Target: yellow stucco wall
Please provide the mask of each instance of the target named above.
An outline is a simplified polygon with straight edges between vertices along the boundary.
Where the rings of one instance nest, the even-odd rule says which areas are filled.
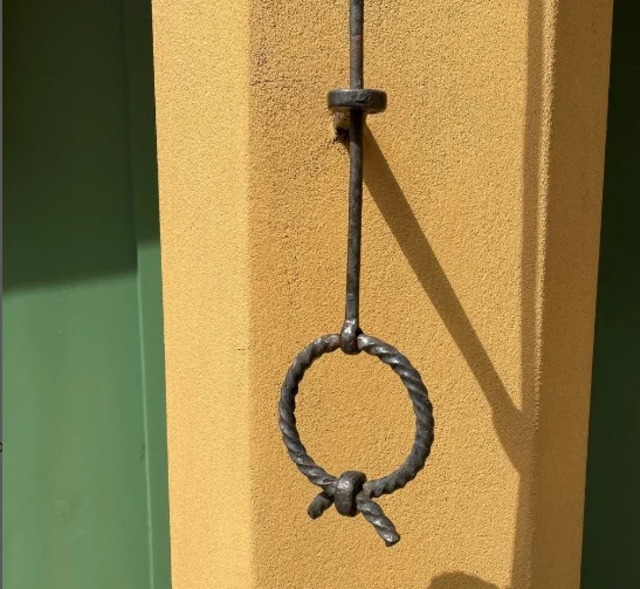
[[[421,372],[435,405],[436,441],[427,467],[407,488],[379,501],[402,535],[402,542],[388,550],[362,518],[346,519],[332,509],[315,522],[305,512],[316,491],[289,461],[280,439],[275,409],[284,372],[299,349],[317,336],[339,330],[343,314],[348,155],[333,139],[325,92],[348,83],[347,0],[296,2],[153,1],[165,315],[173,588],[315,588],[360,587],[405,589],[578,588],[584,477],[607,90],[611,2],[592,0],[530,0],[366,2],[365,83],[389,93],[388,112],[370,118],[365,147],[362,324],[365,330],[397,346]],[[386,473],[403,459],[413,440],[413,419],[406,393],[393,373],[373,358],[336,353],[318,362],[303,380],[299,402],[299,428],[309,452],[332,473],[357,468],[372,477]]]

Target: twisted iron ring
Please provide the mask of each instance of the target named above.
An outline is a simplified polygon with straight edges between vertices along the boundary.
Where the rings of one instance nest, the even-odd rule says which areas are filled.
[[[393,524],[373,499],[402,488],[422,469],[429,454],[434,437],[434,422],[427,390],[419,374],[406,357],[390,345],[374,337],[363,334],[357,336],[358,350],[377,357],[391,368],[400,378],[408,391],[416,418],[416,431],[412,449],[402,465],[387,476],[368,481],[363,473],[356,471],[347,471],[338,478],[329,474],[309,456],[301,440],[296,426],[295,409],[295,399],[301,381],[306,371],[316,359],[339,348],[341,339],[338,334],[322,336],[306,346],[294,360],[288,371],[281,389],[279,405],[279,424],[287,451],[291,459],[310,482],[322,489],[309,506],[308,513],[312,519],[316,519],[334,503],[338,512],[349,517],[361,513],[387,545],[391,546],[399,541],[400,537]]]

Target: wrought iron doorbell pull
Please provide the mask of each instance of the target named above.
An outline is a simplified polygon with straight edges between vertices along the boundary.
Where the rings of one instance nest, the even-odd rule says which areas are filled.
[[[345,320],[340,333],[322,336],[305,347],[294,360],[287,373],[281,389],[279,405],[279,424],[289,456],[303,474],[321,490],[307,510],[313,520],[334,504],[340,514],[348,516],[362,514],[389,547],[400,541],[400,537],[393,524],[374,499],[404,487],[422,469],[429,454],[433,440],[434,423],[428,394],[420,376],[407,358],[390,345],[363,332],[359,325],[359,298],[363,177],[363,130],[366,114],[382,112],[386,107],[386,94],[380,90],[365,89],[363,79],[363,0],[350,0],[350,88],[334,90],[328,93],[328,108],[335,112],[346,112],[349,116],[350,172],[347,271]],[[367,480],[365,474],[357,471],[348,471],[337,477],[329,474],[310,457],[300,439],[295,416],[295,400],[299,385],[306,371],[318,357],[339,349],[348,354],[357,354],[362,351],[377,357],[398,375],[409,393],[416,419],[416,431],[412,449],[402,465],[388,475],[379,479]]]

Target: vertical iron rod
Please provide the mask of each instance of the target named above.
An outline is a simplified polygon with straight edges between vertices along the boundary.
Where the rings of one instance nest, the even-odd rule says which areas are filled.
[[[363,129],[365,113],[353,108],[350,113],[350,160],[349,207],[345,320],[341,332],[341,347],[344,352],[350,354],[358,353],[357,337],[360,332],[359,323],[359,304],[361,253],[363,179]],[[364,0],[350,0],[350,84],[352,89],[360,89],[364,88],[363,71],[363,46]]]
[[[374,499],[403,487],[414,478],[423,467],[431,449],[434,424],[431,405],[426,388],[418,372],[414,369],[409,360],[388,344],[364,333],[359,326],[359,310],[363,191],[363,134],[367,113],[384,112],[387,102],[386,93],[380,90],[364,88],[363,61],[364,0],[350,0],[349,32],[350,40],[350,87],[330,91],[327,96],[327,105],[332,112],[339,113],[337,130],[343,131],[347,112],[349,123],[349,155],[350,159],[345,319],[339,335],[333,334],[321,337],[306,346],[293,361],[282,385],[279,407],[279,424],[288,454],[301,472],[321,490],[308,508],[308,514],[315,520],[333,504],[341,515],[353,516],[360,512],[389,547],[399,541],[400,537],[394,525]],[[295,407],[300,381],[315,359],[334,351],[339,347],[347,354],[356,354],[362,351],[377,357],[399,375],[409,394],[416,419],[416,430],[412,449],[404,463],[390,474],[382,478],[370,480],[361,471],[346,471],[339,478],[329,474],[310,457],[301,441],[296,424]]]
[[[363,34],[364,12],[364,0],[351,0],[350,5],[350,87],[353,89],[364,89],[363,72]]]

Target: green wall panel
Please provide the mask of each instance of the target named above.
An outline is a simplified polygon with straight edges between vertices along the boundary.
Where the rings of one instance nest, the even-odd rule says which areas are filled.
[[[605,177],[596,322],[586,498],[582,583],[582,589],[625,588],[640,587],[640,567],[637,562],[640,515],[640,147],[640,4],[633,0],[617,0],[614,5],[610,95],[605,170]]]
[[[161,589],[170,587],[163,349],[154,117],[150,1],[138,0],[48,1],[42,0],[12,0],[5,2],[4,161],[3,431],[3,537],[3,586],[7,589]]]

